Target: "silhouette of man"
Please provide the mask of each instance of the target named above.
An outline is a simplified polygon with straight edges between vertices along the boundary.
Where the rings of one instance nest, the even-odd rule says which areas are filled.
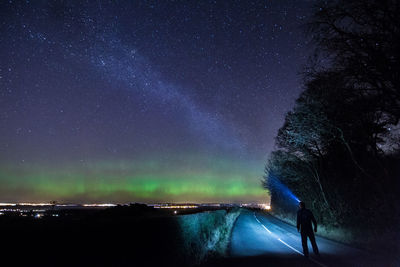
[[[314,233],[312,227],[312,222],[314,225],[314,231],[317,232],[317,223],[311,211],[305,208],[305,203],[300,201],[299,205],[299,209],[300,208],[297,213],[297,230],[301,233],[301,237],[304,256],[307,257],[309,256],[307,241],[307,237],[309,238],[312,245],[313,251],[317,256],[319,256],[319,252],[315,239]]]

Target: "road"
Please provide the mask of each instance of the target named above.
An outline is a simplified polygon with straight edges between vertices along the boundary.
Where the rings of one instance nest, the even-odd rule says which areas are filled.
[[[316,257],[313,253],[309,242],[310,259],[306,259],[302,253],[301,238],[296,228],[283,222],[268,214],[261,212],[256,212],[245,209],[239,217],[234,227],[232,234],[230,248],[230,257],[214,262],[211,266],[244,266],[248,267],[257,266],[338,266],[342,267],[351,266],[397,266],[390,262],[385,261],[364,251],[317,236],[316,239],[322,257]]]

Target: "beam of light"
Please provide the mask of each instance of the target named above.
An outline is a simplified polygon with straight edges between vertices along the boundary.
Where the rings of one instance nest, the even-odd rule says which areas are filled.
[[[270,189],[271,191],[275,190],[279,192],[287,198],[291,203],[298,204],[300,201],[298,197],[285,185],[280,181],[278,177],[276,177],[273,173],[269,173],[268,178],[268,183],[271,188]]]

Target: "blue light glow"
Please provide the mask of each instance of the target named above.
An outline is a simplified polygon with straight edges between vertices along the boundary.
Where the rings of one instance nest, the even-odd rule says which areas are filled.
[[[270,189],[278,191],[292,202],[294,201],[297,205],[300,201],[296,195],[273,174],[269,174],[268,177]]]

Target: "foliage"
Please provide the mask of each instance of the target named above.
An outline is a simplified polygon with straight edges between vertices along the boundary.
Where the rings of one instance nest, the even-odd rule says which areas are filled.
[[[180,226],[183,243],[182,252],[183,260],[186,265],[197,265],[212,257],[220,257],[226,255],[233,225],[240,213],[240,210],[217,210],[219,211],[198,213],[189,215],[185,215],[177,217]]]
[[[396,19],[400,8],[399,2],[394,0],[379,1],[375,0],[337,0],[322,2],[317,6],[312,19],[308,26],[309,32],[316,45],[315,59],[304,74],[304,89],[297,100],[293,109],[286,116],[284,124],[279,130],[276,138],[277,150],[272,153],[266,165],[265,187],[270,189],[274,208],[282,212],[290,212],[281,193],[270,188],[271,178],[277,177],[303,200],[310,204],[320,221],[327,225],[349,227],[356,225],[364,229],[378,229],[384,225],[398,222],[399,208],[395,205],[400,191],[399,181],[400,137],[399,133],[400,107],[400,66],[399,62],[400,44],[400,20]]]

